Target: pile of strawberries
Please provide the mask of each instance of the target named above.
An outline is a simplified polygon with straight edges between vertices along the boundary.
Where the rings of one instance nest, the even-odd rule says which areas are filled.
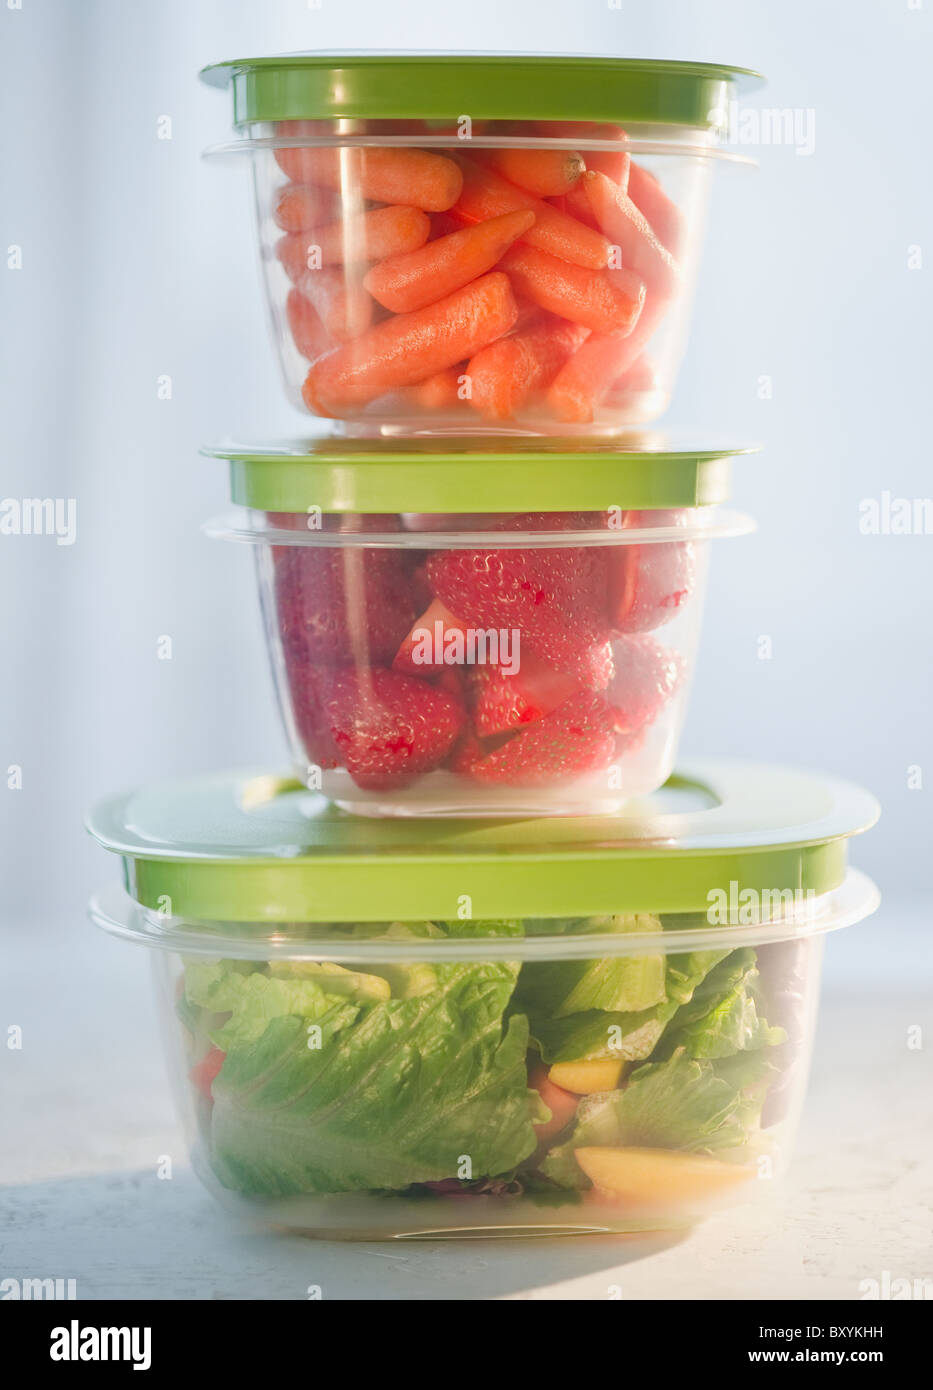
[[[401,788],[441,767],[479,783],[521,787],[552,786],[607,769],[635,746],[678,687],[682,674],[680,657],[648,635],[673,618],[694,587],[694,551],[690,541],[622,544],[608,532],[606,544],[554,547],[414,550],[366,545],[367,540],[272,546],[275,611],[293,718],[309,762],[323,769],[345,768],[359,787],[373,791]],[[518,670],[488,664],[448,665],[436,648],[434,665],[415,659],[423,632],[466,633],[469,629],[520,632]],[[600,513],[506,516],[483,528],[507,531],[587,531],[608,524]],[[328,519],[325,530],[398,531],[399,518]],[[651,513],[654,526],[676,521],[677,514]],[[645,524],[641,512],[624,516],[627,528]]]

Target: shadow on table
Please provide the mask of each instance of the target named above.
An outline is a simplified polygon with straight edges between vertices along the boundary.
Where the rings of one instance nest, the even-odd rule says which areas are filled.
[[[575,1236],[545,1238],[330,1242],[255,1228],[217,1206],[186,1167],[162,1179],[152,1170],[120,1171],[0,1188],[0,1244],[5,1272],[17,1278],[75,1278],[78,1299],[412,1300],[478,1300],[535,1294],[565,1280],[588,1279],[588,1286],[566,1296],[595,1299],[619,1297],[611,1272],[680,1244],[689,1233]]]

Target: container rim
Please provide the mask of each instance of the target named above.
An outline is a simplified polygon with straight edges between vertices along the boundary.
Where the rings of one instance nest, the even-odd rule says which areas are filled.
[[[704,515],[690,518],[686,525],[645,525],[630,528],[556,531],[444,531],[440,529],[428,531],[369,532],[365,531],[327,532],[317,529],[293,530],[264,523],[265,513],[224,512],[202,524],[202,532],[210,538],[249,544],[297,546],[328,549],[359,548],[415,550],[434,549],[558,549],[675,543],[745,536],[757,531],[757,522],[747,514],[714,507],[692,509]]]
[[[725,443],[702,446],[662,432],[628,431],[612,438],[595,440],[557,436],[428,436],[402,440],[323,436],[258,444],[227,441],[201,447],[202,455],[229,463],[230,501],[259,511],[306,513],[312,506],[333,513],[475,513],[479,497],[486,512],[653,510],[710,506],[728,501],[733,460],[757,454],[758,445]]]
[[[221,142],[205,147],[200,156],[206,160],[248,156],[267,150],[298,148],[416,148],[443,152],[460,146],[451,135],[409,135],[387,136],[338,134],[331,136],[270,136]],[[630,138],[625,143],[625,151],[633,156],[697,158],[747,169],[757,169],[760,162],[751,156],[718,146],[671,141]],[[619,152],[619,142],[596,139],[575,140],[555,137],[477,136],[462,142],[461,152],[471,149],[566,149],[570,151]]]
[[[805,909],[774,920],[723,926],[706,925],[639,932],[556,934],[499,937],[330,939],[297,937],[270,928],[270,923],[240,925],[261,927],[263,934],[237,935],[229,922],[217,923],[223,930],[211,932],[209,922],[163,916],[138,904],[122,886],[113,884],[91,897],[87,912],[91,921],[111,935],[152,948],[175,951],[185,955],[260,960],[309,960],[339,963],[466,960],[471,961],[560,961],[705,950],[730,949],[817,937],[859,922],[876,912],[882,897],[873,880],[851,866],[839,886],[807,902]]]
[[[682,767],[660,790],[611,815],[546,818],[445,819],[361,818],[344,813],[294,779],[249,769],[158,782],[106,799],[90,811],[86,828],[102,847],[121,857],[128,891],[143,907],[187,919],[271,923],[454,920],[468,900],[472,920],[577,918],[625,913],[706,913],[712,903],[767,904],[766,915],[837,888],[846,876],[849,838],[870,829],[880,814],[875,797],[849,782],[793,769],[722,759]]]
[[[308,52],[235,59],[208,65],[199,73],[204,83],[219,88],[232,87],[235,127],[259,121],[341,118],[456,119],[466,112],[472,119],[591,121],[676,126],[718,132],[725,124],[725,105],[732,90],[751,91],[765,81],[759,73],[743,67],[678,60],[615,57],[603,55],[509,52],[351,51],[340,53]]]

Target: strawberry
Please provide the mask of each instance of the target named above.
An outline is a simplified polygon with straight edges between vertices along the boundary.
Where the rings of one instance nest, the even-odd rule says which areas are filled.
[[[353,661],[364,666],[392,659],[415,615],[406,556],[399,550],[353,547],[275,546],[275,604],[279,630],[284,647],[294,646],[310,662],[332,664]]]
[[[612,710],[615,729],[621,734],[634,734],[652,721],[672,696],[683,676],[683,661],[678,653],[660,645],[647,635],[619,637],[613,645],[616,670],[606,695]]]
[[[415,622],[399,647],[392,664],[395,670],[412,675],[433,676],[440,670],[451,669],[435,659],[439,656],[443,657],[445,640],[448,633],[464,633],[466,625],[449,612],[440,599],[432,599],[427,608]],[[420,660],[421,655],[429,655],[433,660]]]
[[[582,688],[605,689],[613,674],[613,658],[611,644],[604,643],[591,649],[586,657],[587,671],[585,676],[556,670],[531,652],[522,653],[519,669],[513,676],[496,667],[478,667],[470,672],[474,721],[478,733],[485,738],[546,717]]]
[[[360,787],[375,790],[403,787],[419,776],[441,765],[453,746],[464,722],[464,711],[459,699],[420,680],[381,668],[360,672],[347,669],[334,672],[321,705],[327,732],[337,751],[339,760]]]
[[[694,547],[690,542],[662,542],[647,544],[618,545],[609,552],[609,616],[613,631],[626,634],[650,631],[670,621],[691,593],[696,581],[696,565]],[[659,512],[628,512],[623,525],[627,529],[649,525],[666,526],[678,524],[684,513]]]
[[[333,683],[335,673],[331,668],[314,666],[296,646],[285,647],[285,666],[294,724],[309,764],[325,769],[337,768],[340,760],[340,753],[331,737],[324,708],[324,699]]]
[[[475,768],[488,753],[490,745],[483,745],[471,724],[466,723],[452,750],[446,765],[450,771],[463,775],[472,775]]]
[[[517,629],[545,662],[578,674],[584,666],[588,649],[606,640],[608,632],[604,614],[606,586],[605,554],[604,547],[572,547],[553,549],[543,547],[523,549],[450,550],[435,552],[428,561],[428,578],[435,596],[466,625],[477,628]],[[564,516],[517,516],[500,529],[560,529],[568,523]]]
[[[612,713],[606,699],[599,693],[586,693],[574,697],[543,719],[517,733],[500,747],[473,764],[469,771],[479,782],[531,787],[547,785],[575,778],[609,766],[616,751]]]

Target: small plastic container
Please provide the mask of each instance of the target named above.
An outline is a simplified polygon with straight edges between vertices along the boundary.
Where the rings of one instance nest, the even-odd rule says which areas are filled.
[[[210,451],[232,460],[232,494],[244,510],[210,524],[209,534],[253,543],[272,672],[296,770],[308,785],[358,815],[535,815],[608,813],[661,785],[673,768],[696,653],[710,540],[751,529],[747,518],[722,513],[715,504],[727,491],[729,451],[603,447],[509,441],[508,452],[425,442],[406,449],[380,440],[368,451],[341,440],[261,451],[251,447]]]
[[[91,834],[123,859],[127,890],[113,888],[94,901],[90,915],[106,930],[152,948],[169,1065],[196,1172],[222,1203],[270,1226],[341,1240],[643,1232],[690,1226],[715,1208],[766,1198],[787,1168],[805,1090],[816,1018],[822,935],[868,916],[879,900],[873,884],[847,865],[847,841],[877,819],[874,799],[846,783],[778,768],[711,762],[687,769],[629,817],[471,825],[351,821],[320,797],[268,775],[227,775],[156,785],[103,804],[90,817]]]
[[[724,160],[750,162],[718,146],[732,99],[761,79],[741,69],[706,64],[527,55],[306,54],[223,63],[203,70],[206,82],[233,88],[235,126],[243,138],[207,153],[247,155],[252,165],[259,241],[272,330],[290,400],[316,416],[345,422],[347,433],[404,435],[452,432],[610,433],[655,419],[667,406],[686,339],[713,164]]]

